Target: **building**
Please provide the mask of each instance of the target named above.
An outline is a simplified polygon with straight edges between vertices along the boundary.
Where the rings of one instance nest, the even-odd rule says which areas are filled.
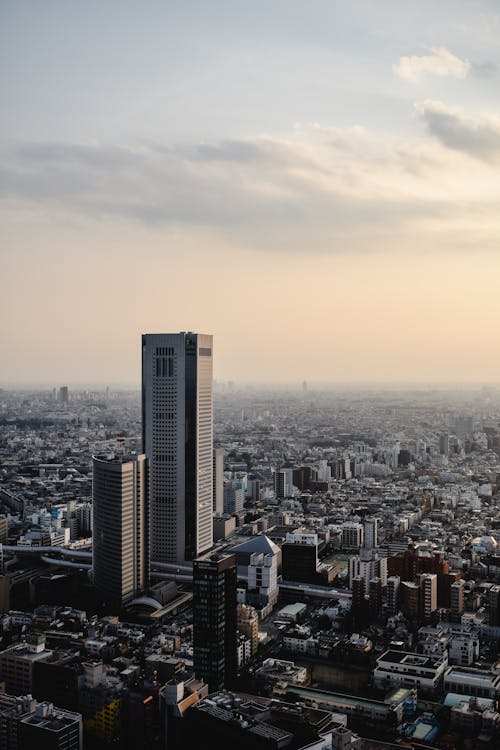
[[[248,566],[247,583],[248,583],[247,592],[248,601],[261,611],[261,616],[264,617],[272,610],[278,599],[279,589],[277,577],[277,556],[273,554],[254,553],[250,555],[250,562]]]
[[[212,517],[213,507],[213,399],[212,390],[212,336],[187,332],[175,334],[146,334],[142,336],[142,383],[143,449],[150,463],[151,533],[151,554],[153,562],[181,564],[193,560],[213,545]]]
[[[420,692],[431,695],[439,689],[448,666],[447,658],[445,654],[438,657],[432,657],[410,652],[388,650],[377,659],[377,665],[373,673],[373,682],[376,687],[388,689],[394,687],[416,688]]]
[[[450,588],[450,611],[452,622],[460,622],[464,609],[464,593],[465,583],[461,580],[453,582]]]
[[[223,513],[224,489],[224,453],[223,448],[218,447],[213,449],[213,513]]]
[[[346,549],[359,549],[363,543],[363,527],[360,523],[354,522],[344,522],[342,525],[342,546]]]
[[[368,518],[364,520],[364,546],[368,549],[372,549],[378,547],[378,540],[380,521],[378,518]]]
[[[420,575],[419,588],[420,586],[420,600],[421,618],[424,623],[430,623],[432,620],[438,606],[437,597],[437,574],[425,573]]]
[[[380,614],[382,607],[382,583],[380,578],[375,577],[369,580],[369,587],[368,591],[369,595],[369,609],[370,617],[374,619]]]
[[[32,634],[28,636],[27,642],[13,644],[0,653],[0,680],[5,682],[5,688],[7,693],[15,695],[25,695],[33,693],[33,675],[34,665],[37,661],[48,659],[53,652],[45,649],[45,636]]]
[[[352,582],[356,577],[360,576],[364,578],[366,591],[368,592],[370,580],[375,577],[380,578],[383,589],[387,584],[387,558],[380,556],[377,550],[364,547],[360,550],[360,555],[349,558],[349,584],[352,589]]]
[[[237,480],[229,480],[224,482],[223,497],[223,512],[230,515],[235,514],[239,515],[243,513],[245,498],[245,491],[244,482]]]
[[[441,434],[440,437],[439,442],[440,454],[448,456],[449,454],[449,435],[447,434]]]
[[[61,386],[59,389],[58,401],[63,404],[67,404],[69,401],[69,390],[68,386]]]
[[[236,557],[231,554],[212,554],[195,559],[193,565],[193,633],[194,667],[196,676],[208,684],[210,692],[232,686],[236,670],[236,640],[237,624],[236,601]]]
[[[458,667],[453,667],[448,668],[444,677],[444,688],[446,692],[456,693],[462,695],[486,698],[496,701],[500,698],[500,675],[494,673],[486,670],[477,669],[462,666]]]
[[[317,582],[318,556],[318,539],[317,534],[313,533],[304,534],[296,533],[288,533],[286,537],[286,542],[281,546],[282,560],[282,580],[309,583]]]
[[[399,611],[400,599],[400,591],[401,581],[399,576],[390,576],[387,580],[387,607],[389,615],[394,615]]]
[[[250,642],[251,657],[256,654],[258,646],[258,614],[255,608],[241,603],[237,605],[237,627],[242,633],[246,635]]]
[[[34,712],[19,719],[18,727],[18,746],[20,750],[24,748],[37,748],[37,750],[83,750],[83,727],[81,714],[54,707],[52,703],[42,702],[36,708]]]
[[[489,610],[489,624],[492,626],[500,626],[500,585],[493,585],[489,590],[488,596]]]
[[[128,457],[93,457],[93,576],[98,595],[106,608],[118,610],[149,585],[149,531],[148,474],[146,457],[142,454]]]

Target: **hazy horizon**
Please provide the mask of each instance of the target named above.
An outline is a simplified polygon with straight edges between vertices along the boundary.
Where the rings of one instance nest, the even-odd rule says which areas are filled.
[[[2,272],[0,352],[0,383],[140,382],[140,333],[190,330],[214,334],[214,371],[217,380],[280,382],[494,382],[499,377],[500,263],[500,107],[498,103],[500,8],[493,0],[424,0],[420,3],[318,0],[308,2],[216,0],[175,3],[161,0],[66,3],[60,0],[7,2],[0,9],[1,103],[0,259]]]

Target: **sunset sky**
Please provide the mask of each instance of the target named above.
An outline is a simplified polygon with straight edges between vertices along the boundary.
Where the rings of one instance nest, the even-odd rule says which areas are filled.
[[[283,382],[500,381],[500,4],[495,0],[250,0],[3,0],[0,6],[0,212],[0,384],[140,384],[140,333],[190,330],[214,334],[214,367],[216,380]]]

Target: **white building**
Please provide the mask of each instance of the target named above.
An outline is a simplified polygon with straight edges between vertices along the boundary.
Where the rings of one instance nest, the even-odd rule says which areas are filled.
[[[409,652],[388,650],[377,659],[377,665],[373,674],[374,686],[381,688],[399,687],[416,688],[423,693],[432,694],[439,688],[448,665],[446,654],[436,658]]]
[[[142,336],[142,394],[143,416],[143,449],[150,461],[151,533],[152,561],[165,563],[182,563],[190,561],[211,547],[213,538],[212,523],[213,501],[213,408],[212,381],[212,336],[187,332],[174,334],[146,334]]]

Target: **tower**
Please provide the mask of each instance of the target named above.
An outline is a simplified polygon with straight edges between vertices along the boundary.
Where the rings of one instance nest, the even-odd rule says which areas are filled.
[[[213,542],[212,520],[213,492],[213,406],[212,383],[212,336],[187,332],[174,334],[146,334],[142,336],[142,389],[143,449],[150,462],[151,538],[152,560],[162,563],[182,563],[190,561],[211,547]]]
[[[420,592],[420,600],[421,616],[424,623],[429,624],[432,620],[433,615],[437,609],[437,575],[430,573],[422,573],[419,578]]]
[[[236,590],[237,583],[236,568],[236,558],[234,554],[212,554],[195,559],[193,565],[193,642],[194,668],[197,678],[207,682],[211,692],[231,687],[236,673],[236,651],[237,613]]]
[[[376,518],[368,518],[364,520],[364,547],[368,549],[372,549],[378,547],[378,532],[380,523],[379,519],[375,517]]]
[[[213,513],[223,513],[224,475],[224,453],[223,448],[218,447],[213,449]]]
[[[148,477],[146,457],[142,454],[128,457],[93,457],[93,566],[94,584],[107,607],[118,610],[149,584],[149,526]]]

